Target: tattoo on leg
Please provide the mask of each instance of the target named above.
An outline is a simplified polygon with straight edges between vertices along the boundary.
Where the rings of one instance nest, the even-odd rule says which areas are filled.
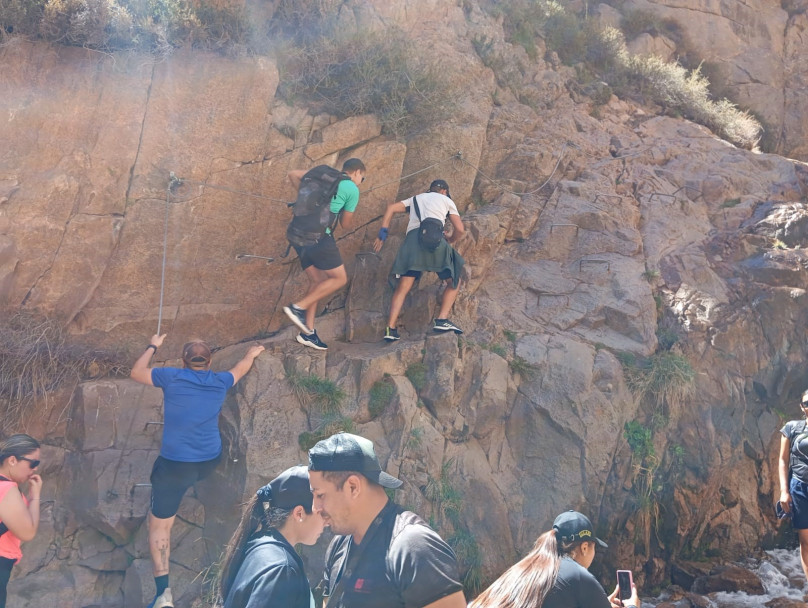
[[[159,549],[161,558],[161,565],[163,570],[167,571],[169,567],[167,554],[168,552],[168,544],[164,543]]]

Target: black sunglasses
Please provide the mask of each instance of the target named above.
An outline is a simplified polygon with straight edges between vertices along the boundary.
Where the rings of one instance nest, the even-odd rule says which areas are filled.
[[[18,460],[22,460],[28,462],[30,466],[31,470],[36,468],[40,465],[41,461],[41,460],[36,459],[32,459],[22,456],[24,457],[19,457]]]
[[[365,176],[362,176],[361,181],[360,183],[364,183],[365,179]]]
[[[808,401],[801,401],[800,405],[804,408],[808,407]]]

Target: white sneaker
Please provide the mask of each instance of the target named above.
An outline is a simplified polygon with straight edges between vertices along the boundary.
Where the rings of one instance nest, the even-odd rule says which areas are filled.
[[[170,588],[166,588],[163,593],[158,596],[149,604],[147,608],[174,608],[173,600],[171,590]]]

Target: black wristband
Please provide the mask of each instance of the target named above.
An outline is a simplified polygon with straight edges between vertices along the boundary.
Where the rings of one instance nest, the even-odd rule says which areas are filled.
[[[155,354],[158,348],[158,347],[153,344],[149,344],[146,348],[146,350],[150,349],[150,348],[154,349],[154,352]]]

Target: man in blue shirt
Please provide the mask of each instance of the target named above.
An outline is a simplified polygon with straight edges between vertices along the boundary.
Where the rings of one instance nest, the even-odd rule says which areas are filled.
[[[130,377],[140,383],[161,388],[164,396],[164,423],[160,454],[154,464],[151,476],[152,492],[149,519],[149,544],[157,592],[148,608],[173,608],[173,602],[169,581],[170,534],[181,500],[185,493],[194,483],[207,477],[215,468],[220,460],[222,447],[218,424],[218,419],[227,391],[249,371],[255,359],[265,348],[255,344],[231,370],[224,372],[210,371],[211,349],[205,342],[195,341],[185,344],[182,352],[183,368],[149,368],[149,362],[167,335],[153,335],[149,345],[133,366]]]
[[[306,294],[302,299],[283,308],[286,315],[302,332],[296,337],[299,343],[318,350],[327,350],[327,346],[318,336],[314,327],[317,303],[347,285],[347,273],[332,233],[328,229],[316,244],[304,247],[294,246],[302,267],[308,277],[310,286]],[[366,169],[362,161],[352,157],[343,163],[342,172],[349,177],[339,183],[338,189],[330,204],[330,211],[339,221],[340,226],[347,231],[353,226],[353,216],[359,201],[359,185],[364,181]],[[302,180],[307,171],[302,170],[288,172],[288,179],[297,190]]]

